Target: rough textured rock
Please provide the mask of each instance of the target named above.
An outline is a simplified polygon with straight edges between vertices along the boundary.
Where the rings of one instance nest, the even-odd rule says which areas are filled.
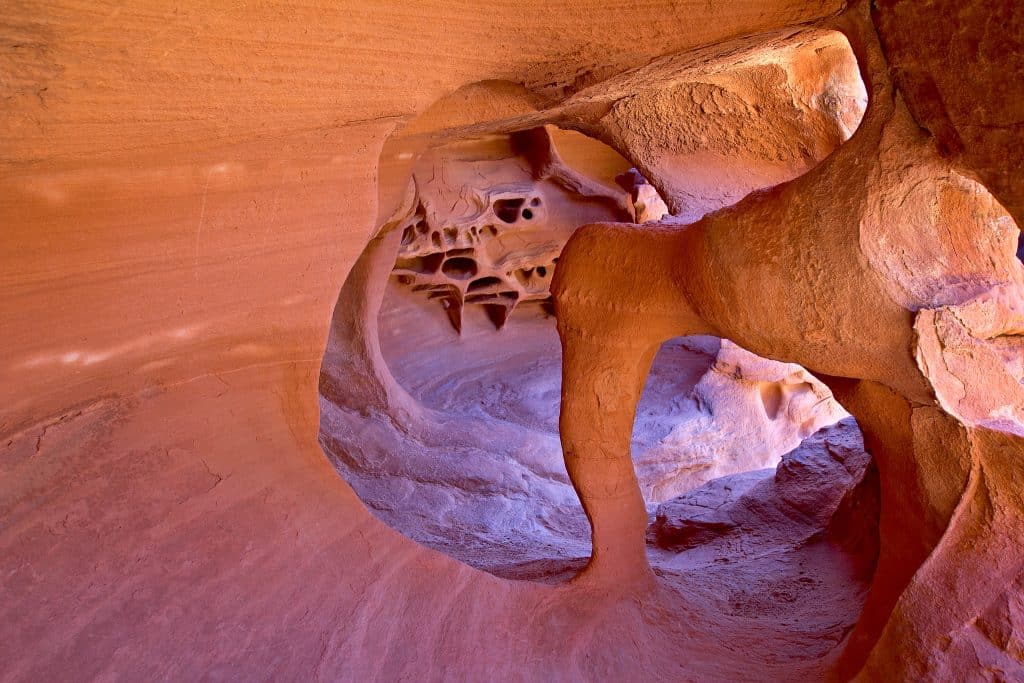
[[[799,366],[765,360],[725,340],[713,344],[714,362],[689,392],[683,394],[670,378],[679,374],[680,363],[671,358],[676,341],[664,345],[655,360],[638,409],[633,438],[634,463],[645,500],[659,503],[714,478],[733,473],[775,466],[782,454],[796,447],[805,438],[846,415],[826,387]]]
[[[784,455],[776,470],[754,470],[713,480],[701,487],[658,506],[655,520],[648,532],[649,541],[663,548],[681,551],[731,536],[734,542],[748,542],[754,537],[767,548],[776,548],[822,540],[858,547],[858,551],[853,557],[865,567],[865,576],[871,575],[878,551],[877,528],[874,524],[878,516],[878,479],[854,421],[849,417],[807,439],[796,449]],[[847,521],[859,521],[860,525],[850,526]]]
[[[247,6],[17,2],[0,5],[0,235],[3,341],[0,368],[0,654],[5,680],[127,679],[590,680],[922,680],[1019,679],[1022,513],[1019,314],[1012,228],[986,190],[1020,223],[1024,196],[1020,183],[1021,17],[1017,2],[881,0],[873,4],[787,0],[526,3],[498,0],[487,6],[426,0],[414,3],[275,3]],[[318,386],[344,403],[349,389],[321,377],[320,362],[350,362],[362,399],[345,407],[403,424],[432,418],[389,374],[376,336],[344,333],[374,326],[402,231],[392,230],[415,203],[407,181],[430,136],[465,137],[465,129],[508,133],[545,124],[580,130],[613,145],[687,221],[758,188],[797,178],[683,229],[670,222],[646,224],[644,238],[619,245],[621,227],[605,226],[578,231],[556,273],[565,357],[563,436],[570,472],[594,525],[595,559],[579,580],[555,586],[500,579],[417,545],[374,519],[318,448]],[[726,548],[677,572],[648,572],[644,508],[629,454],[633,411],[660,341],[680,334],[681,324],[813,371],[857,418],[880,473],[879,566],[857,627],[847,637],[845,616],[857,601],[856,574],[823,544],[804,548],[766,573],[760,560],[729,564]],[[854,137],[815,166],[839,140],[824,99],[789,106],[818,122],[812,145],[797,125],[761,147],[742,123],[756,117],[758,85],[817,82],[817,62],[839,71],[846,57],[828,48],[808,62],[776,56],[794,43],[824,47],[831,27],[846,33],[863,70],[870,106]],[[755,149],[749,176],[727,167],[728,188],[693,188],[694,169],[723,132],[731,150]],[[707,145],[662,135],[680,129],[671,102],[689,113],[684,133],[707,123]],[[683,64],[690,75],[659,95],[659,64]],[[368,285],[337,307],[340,285],[352,277]],[[745,65],[747,86],[717,73]],[[640,74],[648,93],[619,86]]]
[[[974,175],[1001,202],[1020,224],[1024,219],[1024,175],[1019,164],[1007,163],[1024,142],[1024,103],[1019,75],[1024,71],[1024,17],[1015,3],[959,3],[948,0],[932,0],[923,8],[907,0],[882,0],[876,4],[874,20],[895,80],[916,122],[932,136],[940,153],[965,172]],[[950,17],[950,23],[932,21],[931,17]]]
[[[866,93],[857,72],[857,63],[841,33],[810,31],[733,42],[724,54],[716,49],[661,59],[579,95],[573,100],[608,107],[591,129],[619,150],[629,150],[628,156],[660,192],[674,215],[689,221],[736,202],[751,192],[797,177],[816,165],[857,128],[866,103]]]
[[[465,142],[431,150],[421,157],[413,174],[416,196],[415,210],[396,229],[403,231],[394,269],[400,283],[439,301],[457,332],[462,330],[463,311],[466,304],[481,306],[499,330],[517,305],[532,303],[551,309],[549,286],[560,251],[574,229],[584,222],[605,219],[631,220],[632,214],[625,198],[563,163],[546,128],[538,128],[506,136]]]

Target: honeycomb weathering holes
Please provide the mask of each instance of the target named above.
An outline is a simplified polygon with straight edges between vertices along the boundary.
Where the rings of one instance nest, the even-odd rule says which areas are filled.
[[[446,259],[441,268],[444,274],[453,279],[460,280],[467,280],[473,278],[479,271],[476,261],[471,258],[460,256]]]
[[[428,152],[415,171],[417,196],[408,214],[395,229],[402,233],[394,268],[397,282],[440,302],[453,328],[461,334],[466,305],[480,306],[490,323],[500,330],[514,310],[526,304],[547,315],[552,311],[549,286],[560,249],[575,229],[586,222],[602,220],[630,220],[630,198],[614,185],[612,178],[628,169],[628,162],[613,153],[601,152],[609,166],[602,171],[604,182],[587,179],[560,161],[549,131],[542,128],[530,132],[466,140]],[[597,141],[581,142],[582,134],[559,134],[576,147],[601,146]]]

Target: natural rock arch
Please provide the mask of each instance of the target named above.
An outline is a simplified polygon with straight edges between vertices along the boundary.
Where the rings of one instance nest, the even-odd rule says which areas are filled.
[[[385,221],[354,269],[338,303],[321,380],[321,393],[336,404],[383,415],[404,430],[414,432],[426,440],[438,439],[446,428],[445,421],[425,411],[396,384],[381,357],[376,329],[382,284],[394,265],[403,275],[424,274],[438,278],[450,246],[441,232],[423,248],[436,250],[442,256],[419,270],[411,258],[431,259],[431,254],[394,258],[404,241],[413,246],[433,236],[422,231],[415,186],[410,186],[393,217]],[[600,97],[614,101],[628,87],[660,88],[659,77],[682,83],[694,60],[673,58],[644,74],[627,76],[621,85],[610,87],[611,96],[586,92],[551,111],[529,112],[529,94],[505,83],[479,83],[434,105],[422,122],[413,122],[408,133],[397,135],[392,149],[385,145],[384,157],[411,159],[440,140],[480,133],[526,131],[518,134],[537,140],[541,124],[553,122],[616,142],[632,160],[656,169],[657,155],[633,153],[628,145],[638,141],[622,142],[622,131],[628,129],[629,116],[640,117],[650,112],[644,107],[609,118]],[[596,454],[613,443],[626,454],[619,471],[610,477],[607,470],[594,471],[600,486],[624,486],[610,492],[599,505],[592,505],[594,487],[580,481],[581,468],[575,468],[573,425],[563,420],[563,436],[567,447],[569,467],[594,528],[594,552],[591,568],[580,576],[580,585],[594,582],[599,591],[618,584],[617,590],[636,590],[634,579],[650,577],[615,571],[605,574],[599,568],[614,551],[612,547],[630,543],[635,553],[644,554],[646,517],[629,458],[629,432],[615,432],[623,424],[632,425],[632,412],[603,412],[584,428]],[[745,59],[763,65],[772,63],[761,51],[779,51],[779,69],[792,68],[792,46],[808,44],[830,52],[830,64],[842,63],[842,50],[846,48],[846,68],[855,63],[841,34],[814,30],[741,41],[717,71],[725,71],[730,64],[746,69]],[[635,263],[630,259],[638,245],[624,245],[622,251],[600,256],[592,261],[600,269],[615,273],[605,301],[619,301],[609,320],[614,320],[629,298],[613,287],[633,269],[634,287],[643,291],[672,274],[671,251],[652,259],[648,253]],[[807,134],[814,152],[807,158],[799,152],[806,140],[797,135],[788,162],[775,169],[766,185],[793,178],[827,155],[860,119],[832,118],[836,111],[825,111]],[[608,328],[597,334],[597,345],[589,348],[584,372],[604,390],[628,376],[636,383],[636,393],[644,382],[644,373],[624,372],[617,364],[621,359],[605,353],[620,335]],[[634,329],[628,330],[629,344],[657,341],[645,351],[648,366],[659,343],[669,336],[714,331],[709,327],[678,327],[678,310],[657,318],[660,308],[647,307]],[[479,97],[511,102],[497,121],[472,121]],[[361,376],[355,386],[370,385],[370,390],[351,392],[347,398],[339,388],[348,383],[347,377],[333,377],[335,367]],[[838,113],[848,114],[863,105],[861,92],[851,87]],[[581,393],[568,389],[564,399],[565,413],[572,413]],[[609,363],[603,373],[590,373],[594,357]],[[573,376],[577,360],[566,356],[566,378]],[[707,197],[709,204],[728,202],[728,195]],[[437,121],[457,120],[458,126],[446,128]],[[671,179],[658,178],[659,186],[671,188]],[[322,438],[331,440],[329,425]],[[547,143],[535,145],[537,149],[549,149]],[[441,136],[429,126],[441,126]],[[743,112],[725,113],[729,116],[743,116]],[[391,173],[389,178],[398,179],[402,173]],[[816,105],[806,105],[813,116]],[[343,451],[328,444],[328,451]],[[533,166],[545,168],[542,159]]]
[[[629,457],[628,436],[641,386],[658,344],[672,335],[708,333],[728,337],[765,356],[799,363],[824,376],[842,403],[857,417],[880,467],[882,486],[882,548],[875,583],[839,666],[840,676],[854,675],[867,660],[868,671],[914,677],[928,673],[927,664],[893,657],[908,641],[933,650],[942,639],[952,639],[965,614],[977,615],[1009,588],[1020,564],[990,553],[1020,533],[1021,500],[1010,463],[1024,451],[1024,442],[1011,425],[998,426],[951,409],[947,376],[938,375],[946,350],[930,341],[932,316],[942,315],[982,350],[987,340],[1020,333],[1024,274],[1015,256],[1016,234],[1001,208],[981,192],[951,178],[950,165],[918,130],[889,79],[884,58],[866,13],[855,9],[840,22],[859,58],[871,99],[863,123],[850,141],[808,174],[685,227],[666,222],[645,229],[644,240],[613,225],[584,227],[565,249],[553,289],[565,354],[562,430],[567,465],[593,526],[594,555],[584,577],[613,584],[644,579],[648,572],[642,539],[647,521]],[[960,252],[939,260],[944,270],[933,275],[923,259],[904,271],[873,250],[896,197],[918,193],[923,182],[944,223],[973,235],[996,226],[997,238],[964,238]],[[934,608],[935,586],[963,572],[959,585],[974,585],[966,576],[985,563],[1000,579],[989,591],[973,590],[947,602],[947,610],[921,621]],[[1020,384],[1001,366],[985,379],[1000,387],[1010,407],[1024,405]],[[987,388],[960,374],[968,406],[983,400]],[[1018,511],[986,524],[981,510],[989,505]],[[613,254],[620,265],[613,277],[592,268]],[[973,548],[958,547],[954,539],[967,533],[975,539]],[[852,182],[860,194],[838,191]],[[896,243],[889,248],[907,250],[913,245]]]
[[[11,679],[172,678],[543,679],[821,678],[829,662],[779,660],[799,649],[790,642],[759,648],[747,636],[731,640],[681,596],[587,580],[555,588],[501,580],[417,546],[374,519],[327,463],[317,444],[317,379],[337,291],[372,233],[395,214],[407,186],[387,180],[402,160],[380,155],[390,134],[439,98],[470,83],[505,83],[504,90],[461,124],[520,118],[513,129],[533,127],[540,108],[585,130],[598,125],[611,104],[594,91],[569,104],[565,99],[682,50],[717,57],[779,36],[830,25],[847,6],[866,15],[868,2],[777,0],[530,3],[497,0],[484,13],[469,4],[426,0],[414,3],[278,3],[217,8],[194,2],[108,7],[94,3],[8,3],[0,11],[4,39],[0,214],[4,252],[1,518],[0,662]],[[908,346],[897,365],[925,377],[922,409],[874,381],[829,379],[838,395],[876,432],[875,452],[913,450],[913,437],[931,434],[941,445],[918,454],[954,453],[955,468],[923,460],[918,471],[951,476],[918,482],[915,471],[895,470],[917,502],[930,538],[909,547],[904,570],[941,537],[897,600],[890,592],[837,677],[847,678],[888,618],[861,678],[1021,678],[1020,445],[1011,431],[1018,387],[992,381],[987,396],[966,396],[961,388],[1020,364],[1015,286],[969,301],[959,298],[985,277],[966,280],[954,299],[894,317]],[[1016,1],[877,0],[871,15],[895,84],[924,140],[935,137],[940,160],[985,185],[1022,224],[1022,14]],[[367,372],[365,409],[403,402],[384,377]],[[889,512],[889,556],[904,524]],[[364,340],[341,351],[358,358],[375,352]],[[973,186],[949,173],[954,198]],[[837,198],[861,189],[845,181],[835,186]],[[892,216],[896,229],[913,216],[908,211]]]

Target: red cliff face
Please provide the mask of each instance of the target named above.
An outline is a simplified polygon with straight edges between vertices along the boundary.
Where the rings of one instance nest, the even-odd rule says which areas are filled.
[[[0,271],[0,680],[191,679],[268,680],[1020,680],[1024,522],[1024,269],[1015,254],[1024,204],[1020,173],[1024,23],[1015,2],[771,2],[388,3],[243,7],[16,5],[0,7],[0,238],[4,266]]]

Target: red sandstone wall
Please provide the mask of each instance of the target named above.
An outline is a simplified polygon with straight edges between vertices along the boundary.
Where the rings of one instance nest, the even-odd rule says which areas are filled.
[[[0,376],[0,672],[5,679],[127,678],[484,679],[506,671],[511,678],[671,678],[685,662],[700,661],[723,678],[735,678],[742,663],[715,638],[686,640],[652,606],[501,581],[419,548],[374,520],[331,469],[316,444],[318,367],[338,289],[378,220],[375,169],[385,137],[437,99],[467,83],[496,78],[522,83],[553,100],[661,54],[815,19],[838,10],[840,2],[572,2],[561,4],[434,2],[237,6],[138,4],[132,6],[8,3],[0,9],[5,58],[0,62],[0,313],[3,333]]]
[[[0,658],[4,679],[197,677],[350,679],[484,675],[494,671],[547,672],[597,664],[567,663],[553,624],[517,641],[506,638],[528,614],[515,597],[525,591],[422,550],[372,519],[327,463],[316,444],[318,367],[339,286],[377,223],[375,168],[384,138],[436,99],[466,83],[495,78],[524,82],[552,98],[663,53],[821,16],[839,5],[756,1],[709,7],[704,3],[489,3],[360,3],[214,7],[207,4],[5,4],[0,11],[5,56],[0,65],[0,234],[3,348],[0,360],[0,432],[6,435],[1,467]],[[579,645],[601,660],[614,648]],[[656,666],[646,654],[622,666]]]

